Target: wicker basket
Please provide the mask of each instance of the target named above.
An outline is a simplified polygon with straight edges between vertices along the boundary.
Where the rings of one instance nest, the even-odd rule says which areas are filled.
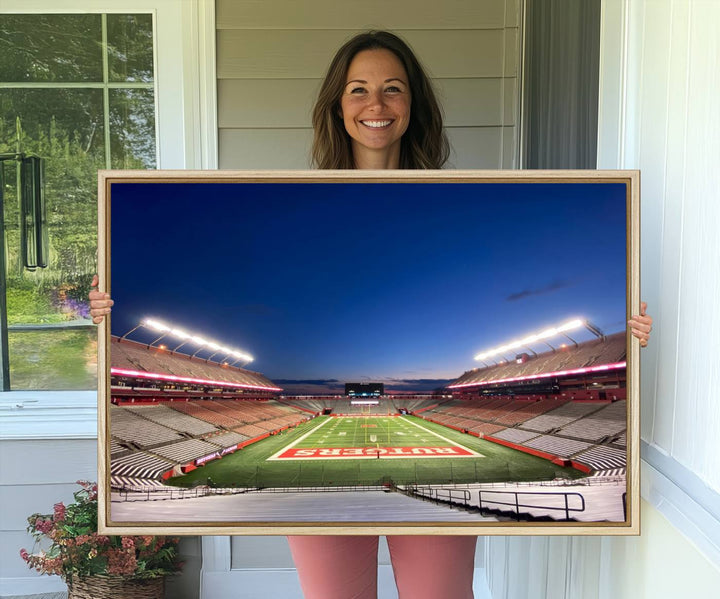
[[[148,579],[131,579],[118,576],[93,576],[85,578],[77,578],[68,584],[68,599],[163,599],[165,578],[163,577]]]

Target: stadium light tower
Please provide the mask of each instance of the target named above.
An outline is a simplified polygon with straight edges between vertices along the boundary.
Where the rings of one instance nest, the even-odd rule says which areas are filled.
[[[151,347],[160,340],[167,336],[173,337],[179,339],[180,343],[171,350],[173,353],[186,344],[197,346],[197,350],[190,357],[195,357],[202,351],[208,351],[213,352],[205,361],[209,361],[216,355],[220,353],[224,354],[224,359],[231,357],[235,358],[234,364],[239,361],[243,361],[244,365],[255,360],[252,356],[245,352],[224,346],[200,336],[151,318],[147,318],[120,338],[123,339],[141,327],[161,333],[159,337],[155,338],[147,347]]]
[[[527,349],[535,355],[537,355],[531,346],[539,342],[546,343],[554,352],[556,348],[551,345],[548,340],[561,335],[568,338],[577,346],[577,343],[567,333],[581,328],[585,328],[598,337],[604,337],[602,331],[594,325],[583,319],[574,319],[561,324],[527,336],[521,339],[512,341],[504,345],[481,352],[474,357],[475,361],[480,361],[486,364],[485,360],[499,355],[504,357],[505,352],[512,352],[522,348]]]

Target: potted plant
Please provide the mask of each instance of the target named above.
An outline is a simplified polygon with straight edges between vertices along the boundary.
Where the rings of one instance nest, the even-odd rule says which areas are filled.
[[[182,566],[178,558],[178,539],[158,536],[110,536],[97,534],[98,505],[96,484],[85,481],[77,481],[81,488],[74,493],[75,502],[66,506],[62,503],[55,504],[53,514],[34,514],[28,517],[28,532],[36,539],[32,554],[23,548],[19,553],[27,564],[42,574],[59,575],[68,585],[68,599],[163,599],[165,577],[180,571]]]

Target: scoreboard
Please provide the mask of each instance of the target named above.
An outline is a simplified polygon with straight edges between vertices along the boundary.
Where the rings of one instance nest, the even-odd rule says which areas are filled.
[[[384,383],[345,383],[345,395],[351,397],[378,397],[384,394]]]

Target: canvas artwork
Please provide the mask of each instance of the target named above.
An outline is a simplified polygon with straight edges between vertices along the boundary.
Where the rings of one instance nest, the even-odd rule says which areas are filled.
[[[110,291],[116,306],[101,328],[99,409],[101,529],[111,533],[220,534],[480,534],[639,534],[638,342],[626,332],[626,321],[639,307],[639,175],[636,171],[358,172],[103,171],[100,176],[100,287]]]

